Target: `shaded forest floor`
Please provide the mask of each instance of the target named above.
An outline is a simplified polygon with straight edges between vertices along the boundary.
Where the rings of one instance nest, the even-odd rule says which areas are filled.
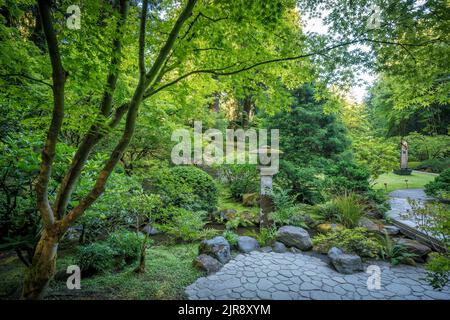
[[[192,261],[197,256],[198,244],[180,244],[168,246],[155,246],[147,249],[146,264],[146,274],[137,274],[133,272],[136,263],[131,265],[120,271],[111,271],[87,278],[81,278],[81,290],[69,290],[66,286],[66,280],[69,275],[64,274],[67,266],[73,264],[74,250],[64,250],[60,251],[57,263],[57,274],[50,284],[46,299],[144,299],[148,300],[157,299],[183,299],[185,287],[203,274],[192,267]],[[19,298],[25,268],[15,254],[0,259],[0,299],[15,299]]]

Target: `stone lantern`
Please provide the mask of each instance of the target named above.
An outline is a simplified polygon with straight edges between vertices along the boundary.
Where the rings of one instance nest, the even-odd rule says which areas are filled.
[[[400,150],[401,148],[400,155],[400,168],[399,170],[395,170],[394,173],[401,175],[410,175],[412,171],[412,170],[408,168],[408,145],[406,141],[402,139],[400,143]]]
[[[273,211],[273,204],[271,196],[272,192],[272,188],[273,176],[278,172],[279,168],[279,155],[283,153],[278,149],[271,148],[268,146],[263,146],[255,150],[250,151],[250,153],[258,155],[259,164],[258,168],[260,172],[260,227],[267,227],[270,225],[269,220],[269,213]],[[261,157],[266,158],[266,161],[261,161]]]

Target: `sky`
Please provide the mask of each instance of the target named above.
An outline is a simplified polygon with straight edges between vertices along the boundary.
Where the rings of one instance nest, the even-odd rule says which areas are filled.
[[[355,81],[359,84],[352,87],[350,91],[347,95],[350,100],[353,100],[359,103],[363,101],[369,87],[373,84],[375,80],[375,76],[367,72],[363,72],[355,77],[360,81]],[[328,28],[323,22],[321,18],[311,17],[303,15],[302,17],[303,25],[303,30],[306,32],[314,32],[320,34],[328,34]],[[364,49],[364,45],[357,45],[360,47]],[[326,17],[326,11],[322,14]],[[367,81],[367,84],[363,83]]]

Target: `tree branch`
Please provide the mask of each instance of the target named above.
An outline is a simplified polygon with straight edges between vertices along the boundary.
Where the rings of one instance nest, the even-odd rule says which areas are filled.
[[[56,34],[53,28],[53,23],[50,12],[50,6],[49,1],[43,0],[38,0],[38,5],[49,53],[52,69],[52,76],[53,84],[52,88],[54,105],[52,114],[52,118],[45,145],[43,149],[40,170],[36,186],[37,204],[45,226],[48,228],[54,224],[55,218],[48,199],[48,186],[51,174],[57,140],[62,124],[64,116],[64,88],[66,77],[66,73],[63,68],[60,55]]]
[[[50,83],[46,82],[43,80],[37,79],[22,73],[14,73],[10,74],[0,74],[0,77],[21,77],[37,82],[45,85],[48,86],[53,89],[53,87]]]
[[[76,152],[73,158],[69,169],[64,177],[58,192],[54,206],[54,210],[58,218],[61,218],[65,212],[76,184],[91,152],[95,145],[107,134],[102,131],[102,125],[96,122],[89,129],[85,137]],[[126,22],[128,13],[129,0],[119,0],[119,5],[118,10],[120,17],[116,27],[115,37],[113,39],[111,51],[111,61],[109,67],[106,86],[100,106],[100,115],[104,117],[110,116],[112,104],[112,98],[116,88],[116,84],[119,76],[119,67],[121,63],[121,57],[122,39],[124,32],[124,26]],[[115,120],[112,120],[113,127],[118,124],[124,113],[118,114],[116,113]],[[119,108],[121,113],[124,110]]]
[[[227,76],[236,74],[253,69],[259,66],[278,62],[291,61],[318,55],[325,55],[328,51],[358,43],[365,42],[392,45],[398,45],[405,49],[409,46],[416,47],[424,46],[430,43],[438,41],[440,39],[435,39],[422,43],[418,44],[376,40],[365,38],[361,39],[357,39],[330,46],[318,51],[306,54],[288,57],[283,57],[261,61],[239,69],[227,72],[220,72],[222,71],[231,68],[231,66],[217,69],[204,69],[194,70],[183,75],[157,88],[152,88],[146,92],[144,98],[148,98],[153,95],[175,84],[184,79],[196,74],[212,74],[216,76]]]

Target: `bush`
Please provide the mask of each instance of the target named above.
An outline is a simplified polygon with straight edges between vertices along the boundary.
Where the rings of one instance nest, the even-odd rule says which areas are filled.
[[[366,192],[370,190],[369,177],[370,179],[370,172],[365,168],[356,164],[355,162],[349,161],[340,161],[335,164],[329,167],[326,173],[328,176],[325,183],[325,187],[331,195],[341,194],[345,192],[350,191],[358,193],[362,193]]]
[[[450,274],[450,258],[449,254],[439,253],[431,253],[429,262],[426,265],[426,272],[427,274],[426,279],[430,284],[434,288],[438,290],[442,290],[448,282]]]
[[[91,243],[91,244],[80,246],[76,255],[76,263],[84,273],[89,275],[92,274],[102,273],[107,271],[113,268],[115,263],[115,251],[109,247],[106,243]]]
[[[403,245],[394,243],[387,233],[385,233],[384,237],[381,237],[381,241],[382,247],[380,252],[380,256],[382,259],[389,260],[392,265],[397,265],[408,260],[413,258],[417,256],[416,254],[408,252],[408,249]]]
[[[218,199],[218,193],[217,188],[212,177],[202,170],[193,166],[176,166],[178,167],[166,168],[153,171],[151,175],[144,183],[144,189],[148,192],[159,194],[163,203],[164,207],[174,206],[183,208],[192,211],[206,211],[211,212],[216,208]]]
[[[176,240],[187,241],[192,241],[210,237],[217,233],[212,229],[205,229],[207,212],[203,211],[194,212],[181,208],[172,207],[167,210],[171,212],[171,218],[164,223],[158,226],[159,229],[174,237]]]
[[[275,179],[277,183],[284,188],[290,190],[297,200],[304,203],[313,204],[319,203],[323,201],[323,196],[321,191],[323,187],[323,176],[320,169],[315,167],[302,167],[290,161],[280,161],[280,172]]]
[[[274,221],[275,224],[279,226],[288,225],[292,225],[304,228],[308,228],[305,221],[305,217],[307,213],[306,210],[306,205],[299,204],[291,207],[287,207],[282,209],[277,210],[274,212],[270,213],[270,219]]]
[[[221,168],[221,173],[223,177],[227,182],[230,188],[231,194],[234,199],[241,201],[244,194],[249,193],[259,192],[259,179],[257,167],[255,165],[247,164],[238,164],[236,165],[223,165]]]
[[[413,169],[419,170],[436,173],[440,173],[450,167],[450,158],[445,158],[443,159],[431,159],[424,161],[419,164],[414,168]]]
[[[119,230],[109,235],[106,241],[107,245],[114,251],[116,257],[116,261],[119,267],[121,267],[134,261],[139,257],[142,243],[144,236],[135,232],[131,232],[126,230]]]
[[[431,182],[425,185],[425,191],[428,195],[444,199],[449,199],[450,197],[450,169],[447,169],[444,171]]]
[[[332,231],[328,233],[318,235],[313,238],[313,243],[316,250],[322,253],[326,253],[333,247],[338,247],[347,252],[356,254],[364,258],[376,258],[382,248],[381,244],[371,237],[369,232],[363,228],[356,228],[354,229],[348,229]]]
[[[360,219],[363,214],[363,207],[361,203],[359,198],[354,193],[350,193],[345,195],[336,197],[332,202],[336,210],[335,216],[335,220],[343,225],[348,228],[356,227]]]

